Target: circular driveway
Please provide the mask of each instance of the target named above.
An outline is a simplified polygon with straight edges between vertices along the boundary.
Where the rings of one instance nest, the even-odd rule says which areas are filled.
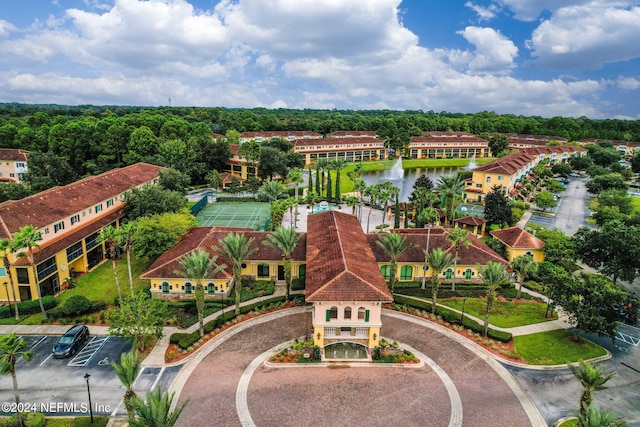
[[[363,367],[297,365],[293,367],[270,367],[260,363],[249,380],[245,399],[250,417],[257,426],[295,426],[300,425],[337,426],[448,426],[454,419],[466,426],[486,426],[491,425],[512,426],[545,425],[539,412],[503,367],[489,356],[471,350],[470,344],[455,336],[450,337],[420,319],[384,310],[382,336],[411,346],[430,359],[431,363],[418,368],[389,365],[374,365]],[[200,354],[188,362],[176,384],[180,402],[191,399],[178,421],[178,426],[209,425],[242,426],[237,410],[238,386],[245,370],[261,354],[277,345],[311,331],[311,313],[300,309],[291,309],[241,324],[226,331],[205,345]],[[452,417],[452,406],[446,385],[434,369],[442,369],[453,383],[461,402],[461,410]]]

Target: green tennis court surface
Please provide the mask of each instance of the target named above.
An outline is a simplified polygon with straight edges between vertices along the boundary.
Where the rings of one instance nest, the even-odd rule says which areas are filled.
[[[214,226],[233,227],[250,228],[259,231],[264,231],[266,222],[269,214],[269,203],[258,203],[244,202],[240,203],[226,202],[211,203],[197,215],[196,220],[200,226]]]
[[[484,217],[484,208],[482,205],[466,204],[461,204],[457,206],[457,211],[461,213],[464,216],[474,216],[482,218]]]

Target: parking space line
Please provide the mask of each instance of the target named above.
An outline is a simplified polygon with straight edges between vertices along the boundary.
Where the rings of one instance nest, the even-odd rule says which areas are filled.
[[[164,372],[165,368],[166,367],[162,367],[159,373],[151,387],[150,390],[154,390],[156,386]]]
[[[118,404],[114,410],[111,414],[111,416],[116,416],[121,407],[125,400],[121,399]],[[147,368],[142,368],[138,374],[131,387],[133,388],[139,379]]]
[[[32,350],[39,345],[39,344],[45,340],[46,340],[47,336],[43,336],[42,339],[41,339],[37,342],[31,347]]]
[[[103,337],[96,336],[91,339],[91,341],[66,365],[72,367],[83,367],[87,365],[98,352],[102,348],[109,338],[109,336]]]
[[[51,354],[41,362],[40,365],[41,366],[53,356],[53,354]]]

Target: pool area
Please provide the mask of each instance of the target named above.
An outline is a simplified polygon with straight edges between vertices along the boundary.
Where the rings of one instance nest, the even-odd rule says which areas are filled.
[[[328,203],[323,201],[316,205],[313,210],[313,214],[320,213],[332,210],[339,209],[339,206],[333,205],[328,204]],[[312,214],[312,213],[311,209],[310,211],[309,209],[308,214]]]

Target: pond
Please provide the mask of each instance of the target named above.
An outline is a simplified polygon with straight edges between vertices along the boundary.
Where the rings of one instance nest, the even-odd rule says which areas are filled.
[[[447,166],[441,167],[404,169],[404,175],[401,174],[402,168],[397,160],[391,169],[373,172],[363,173],[362,178],[368,186],[376,184],[380,182],[391,181],[395,187],[401,188],[399,199],[402,203],[408,201],[413,190],[413,186],[417,178],[424,174],[430,178],[434,184],[437,184],[439,177],[445,175],[451,175],[456,173],[460,170],[467,169],[468,167]]]
[[[366,347],[360,344],[354,343],[342,342],[331,344],[326,346],[324,350],[326,359],[368,359],[368,352]]]

